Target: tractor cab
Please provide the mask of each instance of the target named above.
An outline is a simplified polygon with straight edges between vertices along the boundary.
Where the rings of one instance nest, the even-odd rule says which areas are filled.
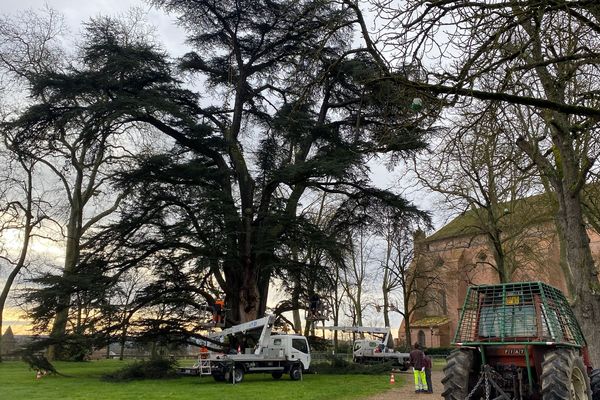
[[[514,283],[499,285],[476,286],[469,288],[461,313],[461,317],[454,341],[457,345],[476,344],[501,344],[518,343],[524,345],[551,345],[581,348],[586,346],[584,337],[566,298],[559,290],[541,282],[532,283]]]
[[[459,348],[449,356],[443,381],[445,390],[443,394],[446,400],[456,400],[479,399],[485,393],[493,395],[489,398],[507,400],[568,400],[583,399],[592,400],[591,387],[595,388],[594,392],[600,392],[600,370],[593,370],[588,355],[585,339],[566,298],[558,289],[541,282],[520,282],[494,285],[473,286],[468,289],[454,341]]]

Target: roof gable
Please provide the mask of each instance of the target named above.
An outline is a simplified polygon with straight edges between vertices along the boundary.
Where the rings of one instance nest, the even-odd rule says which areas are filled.
[[[500,228],[512,226],[516,224],[521,227],[532,226],[544,222],[551,221],[553,217],[553,211],[552,198],[547,194],[541,194],[509,202],[501,203],[491,210],[492,214],[497,217]],[[479,208],[475,208],[467,211],[458,216],[434,233],[422,241],[426,243],[439,240],[465,236],[474,236],[486,233],[486,223],[489,213],[487,209]]]

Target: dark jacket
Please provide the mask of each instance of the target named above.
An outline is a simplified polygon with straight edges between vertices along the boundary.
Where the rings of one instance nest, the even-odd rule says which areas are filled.
[[[424,359],[424,366],[425,368],[430,370],[432,367],[432,361],[430,356],[425,356]]]
[[[423,351],[418,349],[415,349],[410,352],[409,362],[410,361],[411,366],[412,366],[416,369],[421,370],[425,365],[425,356]]]

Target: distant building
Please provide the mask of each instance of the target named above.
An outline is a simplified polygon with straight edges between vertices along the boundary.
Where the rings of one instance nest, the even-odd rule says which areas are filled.
[[[13,333],[11,326],[10,325],[2,336],[1,347],[0,352],[3,356],[11,353],[15,351],[17,347],[17,342]]]
[[[454,335],[468,286],[473,285],[499,283],[499,276],[495,269],[495,261],[486,236],[478,227],[482,223],[477,218],[476,212],[472,210],[459,216],[430,236],[415,237],[415,260],[411,268],[416,268],[419,262],[434,265],[439,276],[440,284],[430,290],[428,294],[433,300],[427,302],[427,306],[416,311],[411,317],[411,333],[408,343],[418,342],[427,347],[450,346]],[[523,222],[527,217],[530,223],[520,226],[519,237],[522,248],[520,252],[515,252],[514,261],[518,266],[510,280],[515,281],[543,281],[567,293],[565,277],[560,265],[560,245],[553,219],[549,212],[550,207],[542,202],[544,196],[535,196],[519,201],[519,206],[511,217],[515,225]],[[593,257],[600,261],[600,235],[589,227],[588,232]],[[403,321],[398,333],[399,339],[406,340],[405,330]],[[512,226],[505,226],[503,231],[508,232]]]

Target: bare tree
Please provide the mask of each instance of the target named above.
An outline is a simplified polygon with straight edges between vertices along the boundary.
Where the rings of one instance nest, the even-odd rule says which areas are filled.
[[[384,325],[390,327],[389,311],[399,309],[393,300],[393,293],[397,290],[402,288],[402,282],[403,272],[407,270],[413,258],[413,251],[411,246],[405,241],[400,242],[399,238],[403,233],[397,219],[390,215],[381,224],[381,228],[379,234],[383,239],[385,244],[385,249],[384,258],[381,264],[381,269],[383,273],[381,286],[383,301],[381,308],[384,316]]]
[[[369,286],[370,282],[369,277],[369,271],[374,258],[374,251],[373,242],[375,239],[374,235],[367,233],[365,229],[361,227],[354,231],[349,233],[347,238],[349,245],[348,262],[348,267],[342,271],[342,286],[347,297],[348,305],[348,310],[354,326],[363,326],[363,313],[367,306],[366,296],[368,295]]]
[[[280,315],[286,311],[291,311],[293,316],[292,321],[288,321],[297,333],[304,331],[305,336],[314,333],[315,324],[328,318],[331,305],[335,302],[338,282],[339,274],[344,265],[340,262],[343,244],[339,240],[336,230],[335,212],[340,202],[335,195],[324,192],[314,196],[305,196],[307,205],[300,212],[299,218],[305,221],[301,229],[316,239],[308,241],[292,234],[285,240],[286,246],[281,249],[281,258],[287,257],[291,260],[285,269],[277,270],[277,276],[281,283],[285,297],[275,308],[275,314]],[[315,295],[321,300],[316,315],[307,312],[303,323],[301,312],[309,309],[311,298]]]
[[[527,259],[531,259],[534,254],[535,246],[530,245],[536,230],[548,228],[537,226],[551,218],[551,207],[545,196],[530,197],[544,190],[534,169],[528,168],[526,157],[514,144],[514,129],[522,133],[528,126],[506,123],[510,119],[518,119],[513,115],[500,113],[496,103],[487,105],[475,100],[472,105],[461,109],[461,116],[449,122],[450,127],[438,129],[431,141],[438,144],[427,153],[414,157],[413,167],[419,181],[426,189],[441,194],[447,207],[462,214],[463,225],[457,228],[456,235],[484,236],[493,260],[482,262],[497,272],[499,282],[510,282],[517,268]]]
[[[395,2],[379,1],[380,14],[386,21],[387,32],[380,32],[386,37],[378,43],[392,47],[385,54],[394,54],[396,63],[418,65],[423,71],[419,82],[410,81],[400,74],[396,74],[377,49],[377,44],[363,28],[364,39],[374,55],[379,56],[379,67],[389,70],[389,78],[434,95],[448,95],[449,105],[463,97],[497,101],[529,107],[547,129],[544,136],[533,138],[524,134],[514,142],[527,155],[557,199],[557,228],[565,254],[567,274],[573,285],[571,295],[574,301],[574,310],[589,342],[599,341],[600,333],[596,328],[600,318],[600,294],[597,269],[591,255],[581,202],[581,192],[598,155],[596,140],[599,111],[596,93],[600,84],[596,49],[600,40],[600,13],[595,2],[478,2],[408,0],[397,7]],[[591,359],[600,363],[600,349],[591,349]]]
[[[119,311],[118,314],[119,319],[118,323],[120,327],[119,338],[120,348],[119,359],[124,360],[124,353],[131,320],[135,315],[137,309],[135,301],[138,290],[144,287],[147,280],[146,271],[141,268],[128,271],[121,277],[118,289],[112,301]]]
[[[48,204],[45,198],[42,169],[36,160],[25,157],[17,151],[15,145],[17,138],[3,131],[3,148],[1,152],[4,168],[2,173],[0,194],[3,202],[1,213],[2,224],[0,230],[5,233],[11,231],[19,237],[17,249],[7,249],[5,241],[0,256],[6,266],[1,269],[8,271],[0,297],[0,342],[2,329],[3,314],[12,287],[22,270],[28,266],[31,242],[36,234],[43,237],[43,233],[38,232],[44,220],[49,219],[47,212]],[[11,17],[6,16],[0,17],[0,71],[2,123],[6,122],[17,110],[22,101],[22,84],[30,78],[29,71],[41,71],[58,62],[58,54],[52,40],[62,31],[62,20],[54,11],[47,9],[44,16],[23,12]]]
[[[18,19],[0,29],[4,46],[0,52],[0,60],[5,73],[18,79],[29,92],[31,104],[4,124],[5,135],[13,137],[12,148],[24,158],[40,166],[62,186],[66,207],[63,236],[66,250],[63,271],[65,277],[73,275],[80,260],[81,251],[86,245],[84,238],[96,225],[114,212],[126,194],[117,192],[111,186],[111,180],[131,159],[130,147],[125,143],[135,136],[136,127],[117,116],[98,109],[111,100],[99,90],[95,97],[73,94],[72,88],[91,78],[89,74],[84,77],[72,72],[80,67],[76,58],[70,63],[56,44],[60,31],[59,20],[54,12],[49,11],[46,17],[32,14],[29,19]],[[68,292],[59,296],[51,335],[54,339],[65,335],[71,304],[71,297]],[[112,26],[116,31],[121,30],[121,40],[126,41],[136,33],[135,28],[124,24]],[[87,35],[112,34],[102,30],[103,20],[90,22]],[[36,29],[29,37],[27,25],[38,23],[44,28],[40,33]],[[102,68],[95,61],[88,58],[84,63]],[[49,357],[54,358],[54,346],[49,349]],[[76,318],[80,322],[81,308],[76,312]],[[20,54],[33,53],[24,59]],[[102,76],[102,72],[98,70],[98,77]],[[117,37],[119,32],[111,32]]]
[[[334,274],[332,282],[333,290],[328,296],[331,307],[331,311],[332,323],[333,326],[339,326],[343,303],[345,296],[345,291],[342,284],[342,274],[343,266],[339,266],[333,269]],[[338,332],[336,329],[333,334],[334,351],[338,352]]]
[[[422,231],[414,229],[408,221],[398,222],[398,220],[391,220],[385,236],[387,254],[386,263],[383,267],[388,276],[384,283],[383,291],[388,293],[388,308],[398,313],[403,317],[406,341],[405,345],[409,346],[411,323],[414,314],[432,305],[439,302],[438,293],[444,286],[440,276],[440,265],[438,260],[419,251],[415,251],[415,245],[418,249],[417,241],[424,238]]]
[[[2,193],[3,206],[0,215],[1,221],[0,234],[16,233],[18,248],[8,248],[7,244],[14,244],[3,240],[0,257],[4,264],[2,269],[8,272],[0,296],[0,348],[1,346],[1,338],[3,315],[12,286],[22,270],[28,266],[31,242],[42,223],[47,218],[46,209],[47,204],[34,184],[36,163],[11,154],[4,153],[2,159],[5,168],[0,181]]]

